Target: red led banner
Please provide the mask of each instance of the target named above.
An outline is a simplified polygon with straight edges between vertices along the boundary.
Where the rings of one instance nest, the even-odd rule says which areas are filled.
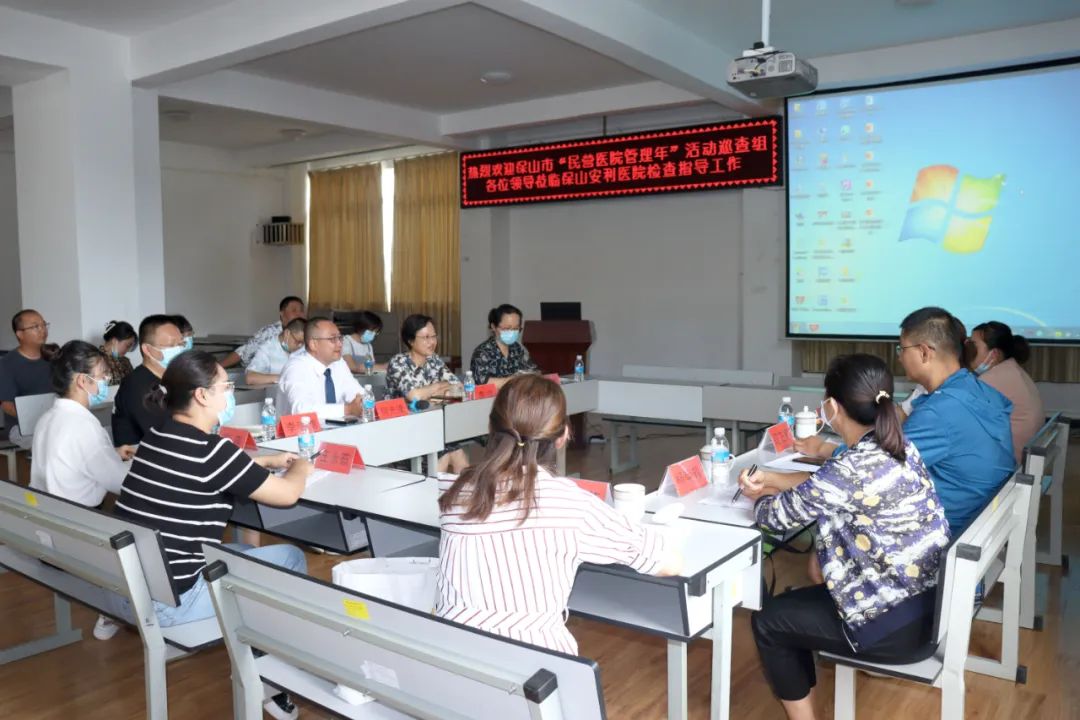
[[[644,133],[461,154],[461,204],[463,208],[480,206],[740,187],[775,185],[781,183],[780,118],[771,117]]]

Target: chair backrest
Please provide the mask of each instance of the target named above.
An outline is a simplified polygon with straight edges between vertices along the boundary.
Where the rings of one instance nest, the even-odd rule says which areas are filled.
[[[1022,466],[1025,472],[1035,477],[1038,483],[1046,472],[1047,468],[1052,468],[1059,459],[1063,464],[1067,450],[1070,425],[1068,418],[1062,418],[1062,413],[1058,412],[1052,415],[1040,429],[1024,447]]]
[[[593,661],[520,643],[279,568],[223,547],[204,546],[209,565],[205,571],[236,673],[245,663],[237,660],[251,647],[326,680],[371,693],[383,705],[417,717],[523,720],[548,717],[569,720],[596,720],[605,716],[598,668]],[[284,690],[300,691],[275,680]]]
[[[974,600],[974,583],[984,576],[990,564],[1009,542],[1023,542],[1032,487],[1032,477],[1018,472],[1009,479],[961,534],[953,537],[943,554],[939,568],[933,636],[939,644],[947,637],[952,605],[959,602],[971,611]],[[956,578],[958,565],[963,562],[974,562],[974,580],[970,588],[957,587]]]
[[[52,406],[57,398],[56,393],[46,393],[44,394],[16,397],[15,402],[19,425],[19,432],[24,438],[32,436],[39,420]]]
[[[639,379],[673,380],[719,384],[731,384],[771,386],[774,381],[773,373],[765,371],[735,370],[634,365],[624,365],[622,371],[624,377]]]
[[[37,490],[32,490],[7,481],[0,481],[0,542],[24,553],[43,560],[99,586],[116,591],[124,586],[124,574],[118,558],[118,549],[132,544],[136,547],[149,593],[154,600],[173,606],[178,605],[179,599],[168,571],[164,546],[157,531]]]

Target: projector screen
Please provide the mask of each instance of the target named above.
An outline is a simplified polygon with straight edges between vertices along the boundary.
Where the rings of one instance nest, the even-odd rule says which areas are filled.
[[[787,100],[788,174],[788,337],[896,338],[900,321],[911,309],[938,304],[956,314],[968,327],[990,320],[1003,321],[1035,342],[1080,343],[1080,194],[1068,179],[1080,177],[1080,63],[910,84],[823,93]]]

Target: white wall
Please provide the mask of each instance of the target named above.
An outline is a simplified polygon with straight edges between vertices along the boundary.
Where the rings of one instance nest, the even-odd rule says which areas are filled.
[[[21,290],[18,239],[15,166],[13,149],[0,147],[0,348],[11,349],[16,345],[16,340],[10,328],[9,318],[21,307]]]
[[[274,247],[256,244],[257,225],[278,214],[288,214],[285,170],[253,170],[242,167],[226,152],[203,147],[165,142],[161,147],[163,194],[166,294],[167,311],[185,314],[192,323],[198,336],[209,333],[250,333],[276,318],[278,302],[286,294],[303,294],[304,287],[296,281],[303,276],[304,251],[302,247]]]

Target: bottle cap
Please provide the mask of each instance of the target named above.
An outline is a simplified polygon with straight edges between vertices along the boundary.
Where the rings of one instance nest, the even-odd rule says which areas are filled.
[[[782,397],[782,402],[790,404],[791,400],[791,396],[786,396]]]

